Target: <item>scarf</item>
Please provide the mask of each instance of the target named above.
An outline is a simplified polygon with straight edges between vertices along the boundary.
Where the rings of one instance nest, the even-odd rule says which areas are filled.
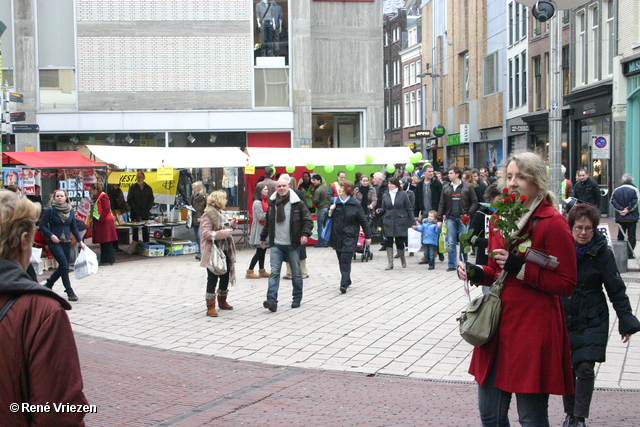
[[[580,261],[592,247],[594,243],[593,238],[590,242],[583,246],[580,246],[576,244],[576,252],[577,260]]]
[[[290,194],[288,193],[284,196],[279,196],[281,195],[276,196],[275,204],[276,206],[276,223],[280,223],[286,220],[285,213],[285,206],[290,200]]]
[[[366,213],[369,204],[369,200],[368,194],[371,187],[369,186],[360,186],[360,187],[359,191],[362,197],[361,202],[362,205]]]
[[[345,204],[351,197],[352,196],[347,196],[347,198],[343,200],[341,197],[338,197],[338,199],[342,202],[340,203]]]
[[[52,206],[58,213],[61,218],[63,223],[66,222],[69,217],[71,210],[71,205],[66,202],[62,204],[54,203],[53,202]]]
[[[214,240],[213,244],[217,245],[224,253],[227,260],[227,270],[229,274],[229,284],[233,286],[236,284],[235,264],[236,260],[236,250],[235,243],[231,235],[224,240]],[[211,207],[209,207],[206,212],[211,218],[213,225],[212,230],[217,231],[229,228],[229,222],[225,213],[221,210]]]
[[[398,194],[398,190],[397,188],[393,190],[389,190],[389,194],[390,196],[392,205],[395,205],[395,199],[397,192]]]

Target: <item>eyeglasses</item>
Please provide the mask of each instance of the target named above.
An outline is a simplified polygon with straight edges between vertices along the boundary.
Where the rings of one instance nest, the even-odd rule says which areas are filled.
[[[594,229],[591,227],[584,227],[574,226],[573,229],[576,232],[580,234],[581,233],[584,231],[584,232],[589,233],[593,231]]]

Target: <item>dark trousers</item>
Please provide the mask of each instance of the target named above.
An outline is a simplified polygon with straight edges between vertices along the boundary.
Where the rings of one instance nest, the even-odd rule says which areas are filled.
[[[214,274],[207,268],[207,284],[206,293],[210,294],[214,294],[216,290],[216,286],[219,279],[219,291],[225,291],[228,289],[229,279],[229,270],[224,274],[219,276]]]
[[[99,263],[106,263],[111,264],[115,263],[115,254],[113,242],[108,242],[104,243],[100,243],[100,254]]]
[[[385,246],[385,247],[389,248],[393,247],[394,238],[395,240],[396,247],[398,251],[403,251],[408,241],[408,237],[403,236],[399,236],[395,237],[391,236],[392,237],[386,237]]]
[[[260,269],[264,269],[265,261],[265,259],[267,248],[263,249],[262,248],[258,246],[254,255],[250,263],[249,270],[253,270],[255,268],[256,264],[258,264]]]
[[[351,284],[351,280],[350,276],[351,270],[351,265],[353,257],[353,252],[343,252],[335,251],[339,262],[339,267],[341,275],[340,287],[348,288]]]
[[[150,235],[149,228],[145,226],[141,226],[143,227],[132,227],[132,240],[134,241],[138,241],[139,239],[139,233],[138,228],[142,228],[142,241],[145,242],[149,242],[150,238],[149,240]],[[140,217],[136,217],[131,219],[133,220],[132,221],[140,222],[142,221],[146,221]]]
[[[69,272],[69,263],[71,246],[70,242],[50,243],[48,244],[49,250],[58,263],[58,267],[47,280],[47,286],[52,288],[58,278],[62,278],[63,285],[67,293],[73,293],[70,283]]]
[[[575,395],[563,395],[563,401],[565,413],[577,417],[588,418],[589,414],[590,405],[593,393],[595,381],[594,361],[585,361],[573,367],[575,390]]]
[[[631,247],[635,249],[636,243],[636,234],[637,222],[620,222],[618,223],[627,234],[629,243],[630,243]],[[624,240],[624,236],[622,232],[618,229],[618,235],[617,240]],[[633,252],[627,246],[629,258],[633,257]]]

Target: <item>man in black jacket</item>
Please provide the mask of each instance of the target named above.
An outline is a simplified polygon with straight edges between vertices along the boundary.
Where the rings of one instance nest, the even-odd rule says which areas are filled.
[[[415,192],[415,200],[414,213],[416,221],[420,222],[428,216],[429,211],[438,209],[442,192],[442,184],[434,177],[434,169],[432,165],[428,163],[423,168],[424,172],[421,181],[417,184]]]
[[[305,201],[290,189],[289,181],[285,176],[285,180],[281,178],[276,182],[276,191],[269,199],[269,206],[266,218],[266,224],[261,233],[260,244],[264,250],[268,237],[270,246],[271,268],[266,301],[265,299],[263,306],[273,312],[277,311],[279,283],[282,263],[288,261],[292,270],[293,296],[292,308],[300,307],[303,291],[303,280],[301,271],[298,247],[306,244],[313,231],[313,222]]]
[[[574,187],[574,196],[579,200],[593,205],[599,210],[601,194],[598,184],[591,179],[589,173],[584,169],[579,169],[577,175],[577,181]]]

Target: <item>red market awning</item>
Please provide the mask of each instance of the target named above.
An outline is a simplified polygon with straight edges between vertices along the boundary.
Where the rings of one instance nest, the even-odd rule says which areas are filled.
[[[2,164],[5,166],[14,166],[23,165],[29,167],[41,169],[75,169],[98,168],[106,168],[107,165],[96,162],[75,151],[42,151],[38,152],[2,152]]]

